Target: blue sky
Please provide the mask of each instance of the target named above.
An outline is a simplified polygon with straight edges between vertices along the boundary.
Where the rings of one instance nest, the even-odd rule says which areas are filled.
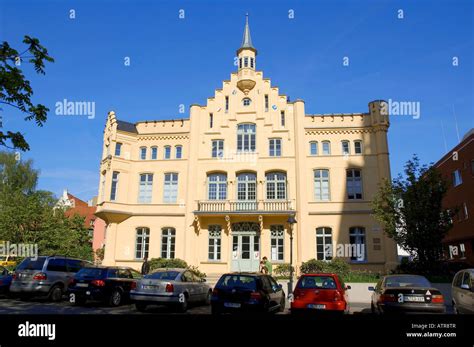
[[[24,132],[32,148],[23,158],[34,158],[35,167],[41,170],[39,187],[60,194],[63,188],[86,200],[97,193],[103,129],[108,110],[114,110],[119,119],[130,121],[179,118],[188,117],[189,105],[197,103],[203,104],[235,69],[233,59],[242,37],[245,13],[249,12],[253,43],[258,50],[257,68],[293,100],[298,98],[305,99],[306,114],[367,112],[367,102],[377,99],[421,102],[421,117],[392,116],[389,137],[392,175],[399,173],[408,158],[416,152],[424,163],[435,161],[445,153],[445,141],[449,150],[458,142],[455,119],[461,136],[474,126],[473,0],[338,1],[141,1],[0,1],[0,39],[21,51],[23,35],[37,36],[56,61],[46,66],[46,76],[36,76],[29,66],[22,66],[34,89],[34,101],[45,104],[51,111],[46,124],[42,129],[22,120],[18,111],[5,107],[2,112],[5,129],[19,129]],[[55,102],[64,100],[96,102],[96,117],[55,115]],[[186,114],[179,114],[180,104],[186,105]],[[179,9],[185,10],[185,19],[179,19]],[[404,10],[404,19],[398,19],[398,9]],[[124,57],[130,57],[130,66],[124,66]],[[349,66],[343,66],[343,57],[349,57]],[[458,57],[459,66],[452,66],[453,57]],[[69,18],[71,8],[75,10],[76,19]],[[288,19],[289,10],[294,10],[294,19]]]

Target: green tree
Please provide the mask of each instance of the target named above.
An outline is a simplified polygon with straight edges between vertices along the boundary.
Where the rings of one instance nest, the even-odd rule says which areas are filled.
[[[0,46],[0,104],[8,105],[19,110],[26,115],[24,119],[28,121],[33,120],[41,127],[47,119],[48,108],[41,104],[33,104],[32,100],[33,90],[30,84],[19,67],[24,62],[33,64],[35,72],[39,74],[45,74],[45,62],[54,62],[54,59],[48,55],[47,49],[41,45],[38,39],[28,36],[24,36],[23,43],[28,47],[21,53],[14,49],[5,40]],[[30,149],[29,145],[21,132],[8,130],[3,132],[0,125],[0,146],[15,148],[25,151]]]
[[[373,201],[373,208],[375,217],[383,226],[386,234],[393,239],[404,249],[411,253],[422,269],[426,270],[433,269],[442,257],[442,241],[452,225],[452,217],[455,212],[442,208],[442,202],[447,190],[447,183],[434,166],[420,165],[419,158],[415,155],[405,165],[404,176],[400,175],[391,182],[386,180],[382,183]]]

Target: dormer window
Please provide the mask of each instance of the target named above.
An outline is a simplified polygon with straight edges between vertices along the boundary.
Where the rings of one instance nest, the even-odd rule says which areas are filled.
[[[244,98],[243,101],[243,106],[250,106],[251,102],[251,99],[249,98]]]

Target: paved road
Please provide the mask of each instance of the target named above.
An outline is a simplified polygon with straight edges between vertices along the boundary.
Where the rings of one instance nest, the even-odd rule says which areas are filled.
[[[110,307],[100,303],[92,302],[88,303],[84,306],[73,306],[65,300],[58,303],[49,302],[45,299],[41,298],[34,298],[26,300],[14,299],[0,297],[0,314],[91,314],[143,314],[135,310],[134,304],[126,304],[119,307]],[[150,306],[145,314],[178,314],[171,309],[163,306]],[[355,303],[351,305],[351,313],[364,314],[370,313],[370,305],[363,303]],[[206,306],[196,305],[189,308],[186,314],[210,314],[210,306]],[[279,314],[289,314],[287,302],[285,311]]]

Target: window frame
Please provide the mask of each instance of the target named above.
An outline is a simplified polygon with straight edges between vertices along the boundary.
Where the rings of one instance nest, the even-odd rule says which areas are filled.
[[[121,150],[123,145],[124,144],[120,142],[116,142],[115,146],[115,150],[114,154],[116,157],[120,157],[121,155]]]
[[[165,203],[172,204],[177,202],[178,197],[178,193],[179,175],[177,172],[166,172],[164,174],[163,197],[163,203]],[[167,178],[168,177],[171,179],[167,180]],[[176,176],[176,179],[173,178]]]
[[[284,262],[285,258],[285,230],[284,225],[270,225],[270,259],[274,262]],[[276,253],[274,253],[274,247],[276,247]]]
[[[140,147],[139,156],[140,160],[147,160],[147,148],[146,146],[142,146]]]
[[[139,182],[138,197],[137,202],[140,204],[151,204],[153,200],[153,184],[154,174],[152,173],[146,172],[148,173],[140,173],[139,176]],[[142,177],[145,177],[145,180],[142,180]]]
[[[176,229],[173,227],[163,227],[161,230],[161,245],[160,252],[161,258],[168,259],[175,259],[176,251]]]
[[[325,251],[328,245],[331,245],[331,251],[333,251],[333,237],[332,228],[330,227],[324,226],[326,227],[317,227],[315,232],[316,234],[316,259],[318,260],[329,261],[333,259],[334,258],[334,254],[332,252],[332,255],[327,255]],[[322,252],[318,252],[318,246],[322,246],[323,248]],[[322,259],[320,258],[320,254],[322,254]],[[327,240],[329,237],[329,241]]]
[[[222,258],[222,229],[221,225],[216,224],[214,225],[208,225],[208,261],[215,262],[220,262]]]
[[[266,200],[271,200],[282,201],[287,200],[287,177],[285,172],[279,171],[273,171],[271,172],[267,172],[265,176],[266,179],[265,184],[266,189],[265,194]],[[273,193],[273,197],[269,196]],[[283,186],[283,189],[280,188]],[[283,193],[283,195],[280,194]]]
[[[214,201],[218,201],[227,200],[228,189],[227,173],[211,173],[207,175],[207,196],[208,200]],[[215,198],[211,196],[211,191],[215,193]],[[214,181],[210,180],[214,177],[218,178]],[[210,188],[215,185],[215,190]],[[221,179],[224,178],[224,180]]]
[[[237,152],[247,152],[251,153],[256,152],[256,147],[257,141],[256,136],[257,128],[255,123],[242,123],[237,125]],[[252,129],[252,132],[248,131]],[[240,144],[240,149],[239,147]]]
[[[310,156],[318,156],[319,154],[319,150],[318,141],[311,141],[309,142],[310,146]],[[315,148],[315,152],[313,154],[313,148],[314,150]],[[314,144],[314,148],[313,147]]]
[[[135,228],[135,259],[137,260],[141,260],[145,258],[145,256],[149,256],[149,250],[150,232],[150,228],[146,227],[139,227]],[[142,246],[140,251],[138,250],[138,245]],[[137,257],[137,255],[139,255],[139,251],[141,256]],[[139,239],[141,240],[139,243]],[[138,234],[141,233],[140,235]]]
[[[118,188],[120,172],[116,171],[113,171],[112,173],[111,182],[110,201],[116,201],[117,199]]]
[[[362,170],[358,168],[348,168],[350,169],[346,169],[346,193],[347,191],[346,198],[348,200],[364,200],[363,177]],[[354,191],[357,186],[356,182],[358,181],[360,182],[359,187],[360,185],[360,197],[357,196],[358,192]],[[359,177],[356,177],[355,173],[359,171]],[[353,192],[353,196],[351,199],[351,190]],[[349,178],[348,173],[351,172],[351,176]]]
[[[318,202],[324,202],[331,201],[330,177],[330,170],[326,168],[317,168],[313,170],[313,192],[314,200]],[[327,199],[324,199],[325,193],[324,185],[327,181]],[[327,173],[327,177],[323,177],[325,173]],[[317,183],[319,183],[319,188],[317,188]],[[319,177],[316,175],[319,174]]]
[[[269,138],[269,156],[272,157],[281,157],[282,147],[282,139],[280,138]]]
[[[183,146],[181,145],[175,145],[175,159],[182,159],[182,154]]]

